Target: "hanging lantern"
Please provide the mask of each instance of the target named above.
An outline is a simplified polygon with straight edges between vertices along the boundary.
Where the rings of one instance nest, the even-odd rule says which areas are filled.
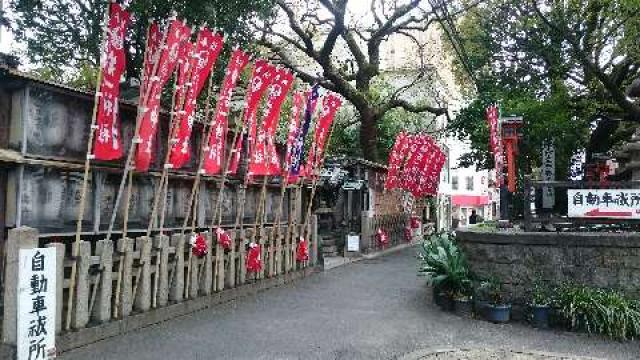
[[[228,250],[232,247],[232,243],[230,235],[221,228],[217,228],[216,231],[217,243],[221,245],[221,246],[224,250]]]
[[[376,233],[376,237],[377,241],[380,245],[380,246],[384,248],[385,247],[389,244],[389,237],[387,233],[384,229],[380,228],[379,228]]]
[[[309,252],[308,248],[307,243],[303,237],[300,237],[300,240],[298,244],[297,249],[296,260],[301,262],[304,261],[308,261],[309,259]]]
[[[191,241],[192,251],[193,255],[199,258],[201,258],[205,256],[208,252],[208,247],[205,236],[202,234],[198,234],[194,236],[193,235]]]
[[[405,241],[410,242],[411,242],[413,237],[412,228],[407,226],[407,227],[404,228],[404,235]]]
[[[261,250],[261,246],[253,242],[249,246],[249,250],[246,256],[246,267],[248,272],[258,272],[262,269]]]

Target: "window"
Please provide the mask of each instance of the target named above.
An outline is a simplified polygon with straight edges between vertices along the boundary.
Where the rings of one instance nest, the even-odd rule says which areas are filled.
[[[452,190],[458,190],[458,176],[452,176],[451,181]]]
[[[475,190],[474,189],[474,181],[473,176],[470,176],[466,177],[466,190],[471,191]]]

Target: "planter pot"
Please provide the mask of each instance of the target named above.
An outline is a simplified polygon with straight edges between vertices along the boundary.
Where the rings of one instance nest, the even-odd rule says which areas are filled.
[[[454,305],[453,301],[450,296],[444,293],[440,293],[435,295],[435,302],[442,310],[447,311],[453,311]]]
[[[472,300],[468,299],[455,299],[453,300],[454,304],[454,313],[460,316],[469,318],[472,317],[473,311],[473,304]]]
[[[487,307],[489,306],[489,301],[485,300],[474,300],[474,310],[475,314],[482,318],[486,318]]]
[[[541,305],[543,306],[535,305],[531,305],[532,321],[532,325],[537,328],[541,328],[544,329],[549,328],[549,321],[551,309],[548,305]]]
[[[511,312],[511,305],[495,305],[489,304],[486,308],[486,312],[485,317],[488,321],[496,323],[505,323],[509,321]]]

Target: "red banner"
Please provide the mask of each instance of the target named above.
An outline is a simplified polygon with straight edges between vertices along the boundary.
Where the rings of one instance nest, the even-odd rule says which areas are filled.
[[[500,133],[498,107],[495,105],[490,105],[486,110],[486,116],[489,127],[490,135],[489,143],[490,149],[494,155],[494,159],[496,175],[496,182],[497,186],[502,186],[504,182],[503,177],[503,171],[504,165],[502,137]]]
[[[403,132],[400,132],[396,138],[392,149],[389,155],[387,176],[386,178],[384,187],[388,190],[396,188],[400,185],[399,176],[402,164],[406,156],[409,149],[409,145],[410,137]]]
[[[175,169],[183,167],[190,159],[191,150],[190,145],[190,140],[193,127],[196,106],[198,97],[222,48],[223,42],[223,38],[220,34],[215,34],[205,28],[200,31],[193,55],[190,60],[189,71],[185,97],[182,103],[182,107],[178,113],[178,127],[174,138],[169,160],[171,167]]]
[[[298,91],[293,95],[293,105],[291,111],[286,148],[286,153],[284,163],[285,167],[282,175],[286,178],[288,178],[296,139],[296,136],[299,130],[300,117],[306,101],[306,97],[304,92]]]
[[[235,49],[232,55],[231,59],[227,68],[223,86],[219,94],[214,117],[213,130],[209,138],[207,148],[205,148],[205,157],[203,165],[203,172],[207,175],[212,175],[221,173],[224,148],[226,144],[226,140],[228,125],[228,116],[231,98],[236,85],[241,73],[249,62],[249,55],[240,49]]]
[[[255,139],[255,144],[250,154],[248,172],[248,176],[265,175],[276,175],[280,173],[280,166],[275,144],[275,134],[280,116],[281,107],[293,83],[293,75],[287,70],[283,68],[275,69],[273,80],[270,86],[266,109],[266,114]]]
[[[251,154],[256,131],[256,119],[258,110],[258,106],[263,95],[266,90],[271,83],[275,67],[262,59],[258,59],[253,70],[252,79],[248,88],[243,121],[243,126],[242,133],[238,136],[235,144],[229,169],[229,174],[236,174],[239,164],[245,135],[244,132],[247,131],[248,153]]]
[[[313,176],[314,170],[321,165],[324,153],[324,149],[327,140],[330,135],[330,129],[336,114],[342,103],[340,97],[335,94],[331,93],[323,98],[323,105],[315,131],[315,137],[314,144],[310,150],[309,155],[305,169],[305,174],[308,176]]]
[[[94,154],[96,159],[103,160],[113,160],[122,157],[123,153],[119,126],[118,109],[121,77],[125,67],[126,55],[124,47],[124,37],[130,15],[116,3],[112,3],[110,9],[110,15],[101,63],[102,80],[101,80],[96,118],[96,134],[94,144]]]
[[[154,38],[150,35],[146,45],[161,49],[160,53],[156,52],[154,59],[157,59],[158,64],[156,66],[153,61],[146,63],[144,73],[150,75],[146,80],[149,84],[143,84],[144,90],[143,98],[148,93],[147,99],[141,99],[145,112],[141,120],[138,137],[140,142],[137,149],[135,163],[137,171],[147,171],[153,158],[153,144],[157,129],[158,120],[160,109],[160,99],[162,89],[173,72],[180,54],[180,50],[183,44],[188,40],[191,35],[191,31],[185,24],[178,20],[173,20],[169,26],[165,44],[153,44]],[[152,74],[155,67],[155,74]]]

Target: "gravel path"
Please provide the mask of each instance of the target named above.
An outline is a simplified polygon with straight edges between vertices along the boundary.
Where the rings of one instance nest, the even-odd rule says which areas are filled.
[[[381,258],[362,261],[314,275],[297,283],[270,290],[251,297],[203,311],[122,336],[110,339],[63,354],[62,360],[83,359],[312,359],[396,359],[423,349],[505,349],[516,352],[547,352],[575,357],[586,356],[610,359],[640,359],[640,342],[621,343],[594,336],[553,331],[539,331],[522,324],[497,325],[477,320],[464,319],[441,311],[431,304],[429,292],[422,279],[415,275],[414,249],[410,248]],[[452,357],[452,359],[486,359],[482,357]],[[493,357],[487,359],[502,359],[500,355]],[[431,359],[425,355],[419,358]]]

